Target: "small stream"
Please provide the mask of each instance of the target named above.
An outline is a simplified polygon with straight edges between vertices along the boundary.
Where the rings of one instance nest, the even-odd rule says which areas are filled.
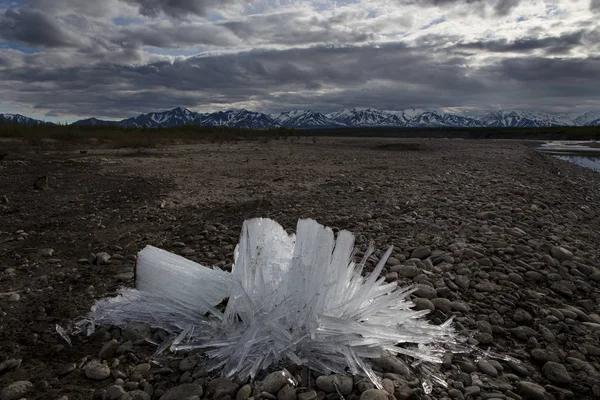
[[[597,142],[572,142],[560,141],[558,142],[549,142],[536,149],[537,151],[551,155],[556,158],[568,161],[580,166],[592,169],[596,171],[600,172],[600,147],[590,147],[590,144],[600,144]]]

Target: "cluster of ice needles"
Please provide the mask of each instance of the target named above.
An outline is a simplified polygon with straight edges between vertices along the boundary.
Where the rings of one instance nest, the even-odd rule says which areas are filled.
[[[244,222],[239,244],[235,251],[232,273],[205,267],[174,254],[149,246],[139,253],[136,271],[136,289],[123,289],[117,297],[99,300],[81,323],[89,329],[99,325],[125,326],[130,322],[142,322],[169,332],[171,337],[159,346],[158,352],[200,350],[206,357],[207,370],[219,371],[226,377],[236,376],[243,380],[255,378],[258,373],[275,364],[286,363],[306,366],[322,373],[343,373],[349,370],[353,374],[366,376],[381,388],[380,379],[371,367],[371,361],[389,353],[427,364],[441,362],[443,354],[458,342],[450,320],[441,325],[433,325],[423,318],[428,311],[415,311],[409,297],[415,287],[399,288],[396,282],[388,283],[380,275],[393,249],[387,250],[369,276],[362,275],[365,264],[374,251],[372,245],[359,263],[355,263],[354,236],[348,231],[340,231],[336,238],[332,230],[312,220],[298,220],[296,235],[290,235],[275,221],[268,219],[253,219]]]

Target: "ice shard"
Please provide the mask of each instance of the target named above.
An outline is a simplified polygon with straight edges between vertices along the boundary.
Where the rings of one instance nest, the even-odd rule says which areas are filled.
[[[369,249],[360,263],[354,263],[354,235],[342,230],[336,237],[332,230],[308,219],[298,221],[296,235],[288,235],[276,221],[258,218],[244,222],[231,274],[199,266],[191,261],[151,247],[144,249],[139,255],[136,280],[137,289],[124,289],[117,298],[99,300],[85,320],[93,324],[110,324],[122,326],[131,321],[144,322],[172,333],[171,341],[160,346],[160,351],[199,350],[206,356],[206,368],[243,379],[252,378],[270,366],[284,362],[306,366],[323,373],[343,373],[348,367],[353,373],[367,376],[380,388],[379,376],[372,370],[370,360],[391,354],[416,360],[422,363],[440,363],[444,353],[457,345],[457,338],[450,321],[438,326],[429,323],[424,317],[427,311],[413,311],[409,296],[415,289],[411,287],[401,288],[395,283],[387,283],[380,275],[391,252],[391,248],[382,256],[374,270],[368,275],[363,274],[366,261],[374,249]],[[224,313],[215,307],[224,297],[229,298]]]

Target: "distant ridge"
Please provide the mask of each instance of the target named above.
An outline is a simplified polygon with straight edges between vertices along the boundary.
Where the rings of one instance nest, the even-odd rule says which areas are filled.
[[[267,129],[280,127],[302,129],[328,128],[391,127],[440,128],[502,127],[534,128],[564,126],[600,126],[600,111],[591,111],[584,114],[574,115],[545,113],[520,110],[502,110],[490,113],[481,117],[474,117],[425,109],[383,110],[368,108],[354,108],[326,114],[310,110],[293,110],[271,115],[242,109],[233,109],[211,113],[197,113],[185,108],[178,107],[171,110],[144,114],[119,121],[109,121],[92,118],[80,120],[70,124],[81,126],[118,126],[134,128],[167,128],[181,126],[213,126],[255,129]],[[39,124],[44,122],[15,114],[0,114],[0,122],[26,124]]]

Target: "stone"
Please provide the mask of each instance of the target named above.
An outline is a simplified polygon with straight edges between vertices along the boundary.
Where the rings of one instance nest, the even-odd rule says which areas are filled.
[[[524,400],[544,400],[546,391],[543,387],[534,383],[525,381],[520,381],[517,385],[516,389],[518,394],[522,396]]]
[[[55,250],[51,248],[42,248],[38,250],[38,254],[43,257],[52,257],[54,254]]]
[[[415,265],[404,265],[399,269],[398,273],[400,277],[413,278],[420,274],[421,272],[419,268]]]
[[[297,394],[297,400],[316,400],[318,396],[317,397],[317,393],[313,390],[310,390],[298,393]]]
[[[477,364],[480,370],[486,374],[493,377],[497,377],[498,376],[498,372],[488,361],[484,360],[480,360]]]
[[[464,290],[468,289],[470,286],[470,279],[467,277],[463,275],[460,275],[456,277],[455,284],[460,288]]]
[[[437,309],[445,313],[449,313],[452,309],[452,306],[451,301],[445,298],[433,298],[431,301],[435,307],[435,309]]]
[[[497,218],[497,216],[494,212],[490,211],[484,211],[476,214],[476,218],[482,220],[492,220],[496,218]]]
[[[134,390],[124,394],[119,400],[151,400],[151,395],[145,391],[139,390]],[[162,400],[162,396],[161,399]]]
[[[572,260],[573,256],[572,252],[562,247],[558,246],[554,246],[551,250],[551,253],[553,257],[561,261],[565,261]]]
[[[473,396],[480,393],[481,389],[479,386],[469,386],[465,388],[465,396]]]
[[[3,389],[0,393],[0,400],[18,400],[25,397],[27,393],[33,389],[33,384],[28,381],[18,381],[9,385]]]
[[[557,362],[560,361],[558,355],[554,352],[538,348],[536,348],[531,350],[531,357],[535,360],[542,363],[545,363],[549,361],[553,361]]]
[[[560,384],[566,384],[571,383],[572,379],[565,366],[557,362],[549,361],[544,366],[542,369],[542,373],[547,379],[553,383]]]
[[[414,390],[408,386],[404,386],[404,387],[399,388],[394,392],[394,396],[396,400],[406,400],[410,399],[413,395],[414,394]],[[423,399],[423,397],[420,398]]]
[[[185,399],[192,396],[196,396],[201,397],[203,394],[203,389],[200,385],[192,383],[185,383],[170,389],[164,395],[160,397],[160,400],[176,400]],[[221,399],[224,395],[219,396],[221,397],[212,397],[215,399]],[[222,379],[221,377],[217,379]],[[237,384],[236,389],[237,391]]]
[[[360,397],[360,400],[388,400],[388,394],[386,391],[375,389],[369,389],[362,393]]]
[[[18,368],[21,364],[22,363],[22,359],[9,359],[0,363],[0,374],[1,374],[5,371],[7,371]]]
[[[192,355],[183,359],[180,361],[178,366],[179,370],[184,372],[187,371],[192,370],[198,363],[199,358],[196,355]]]
[[[353,381],[352,377],[345,375],[337,374],[328,375],[320,376],[316,379],[316,384],[318,388],[324,392],[329,393],[337,393],[336,386],[340,393],[344,396],[349,395],[352,391],[353,385]]]
[[[17,293],[11,293],[7,299],[10,302],[16,302],[20,301],[21,298],[19,294]]]
[[[252,386],[248,384],[246,384],[239,389],[236,395],[235,400],[247,400],[251,397],[252,391]]]
[[[396,272],[393,272],[386,274],[385,278],[386,282],[394,282],[398,280],[398,273]]]
[[[57,370],[57,374],[60,376],[63,376],[68,374],[76,370],[77,368],[77,364],[73,363],[62,364]]]
[[[129,341],[133,342],[149,337],[151,333],[151,329],[149,325],[145,323],[135,322],[129,322],[123,331],[123,336]]]
[[[490,334],[485,332],[477,332],[474,337],[480,344],[487,345],[493,343],[493,335]]]
[[[97,265],[107,265],[110,263],[111,255],[105,252],[101,252],[96,254],[95,259]]]
[[[422,298],[432,299],[437,297],[437,293],[436,289],[428,285],[422,284],[418,284],[417,287],[418,289],[414,292],[414,296]]]
[[[87,378],[95,380],[102,380],[107,379],[110,375],[111,371],[108,365],[93,361],[85,365],[84,372]]]
[[[518,285],[520,285],[524,284],[524,280],[522,276],[520,274],[514,273],[509,273],[508,275],[508,279],[509,281]]]
[[[286,384],[277,394],[277,399],[280,400],[296,400],[297,398],[296,393],[296,389],[292,386],[290,384]]]
[[[221,399],[226,396],[234,397],[239,387],[238,385],[227,378],[216,378],[209,383],[207,389],[207,393],[210,398],[217,400]]]
[[[520,238],[526,236],[526,232],[518,228],[514,227],[512,228],[505,228],[505,232],[510,235],[515,237]]]
[[[428,247],[421,246],[413,250],[411,254],[411,258],[425,259],[431,255],[431,249]]]
[[[435,311],[435,307],[431,301],[427,299],[423,298],[415,298],[413,301],[415,305],[413,309],[418,311],[427,309],[431,311]]]
[[[114,385],[107,388],[104,397],[105,400],[117,400],[121,398],[126,392],[124,388],[118,385]]]
[[[398,358],[393,355],[388,353],[383,355],[379,358],[375,358],[370,360],[373,364],[381,368],[385,372],[390,372],[406,376],[410,376],[410,369]]]
[[[132,272],[125,272],[123,273],[122,273],[115,275],[115,279],[118,281],[122,282],[126,282],[133,279],[134,277],[134,273]]]
[[[287,371],[276,371],[266,376],[262,383],[262,390],[272,394],[277,394],[285,385],[289,383],[289,377]]]
[[[101,359],[105,359],[107,360],[112,359],[115,352],[120,345],[118,341],[114,339],[112,339],[104,344],[102,348],[99,352],[99,358]]]

